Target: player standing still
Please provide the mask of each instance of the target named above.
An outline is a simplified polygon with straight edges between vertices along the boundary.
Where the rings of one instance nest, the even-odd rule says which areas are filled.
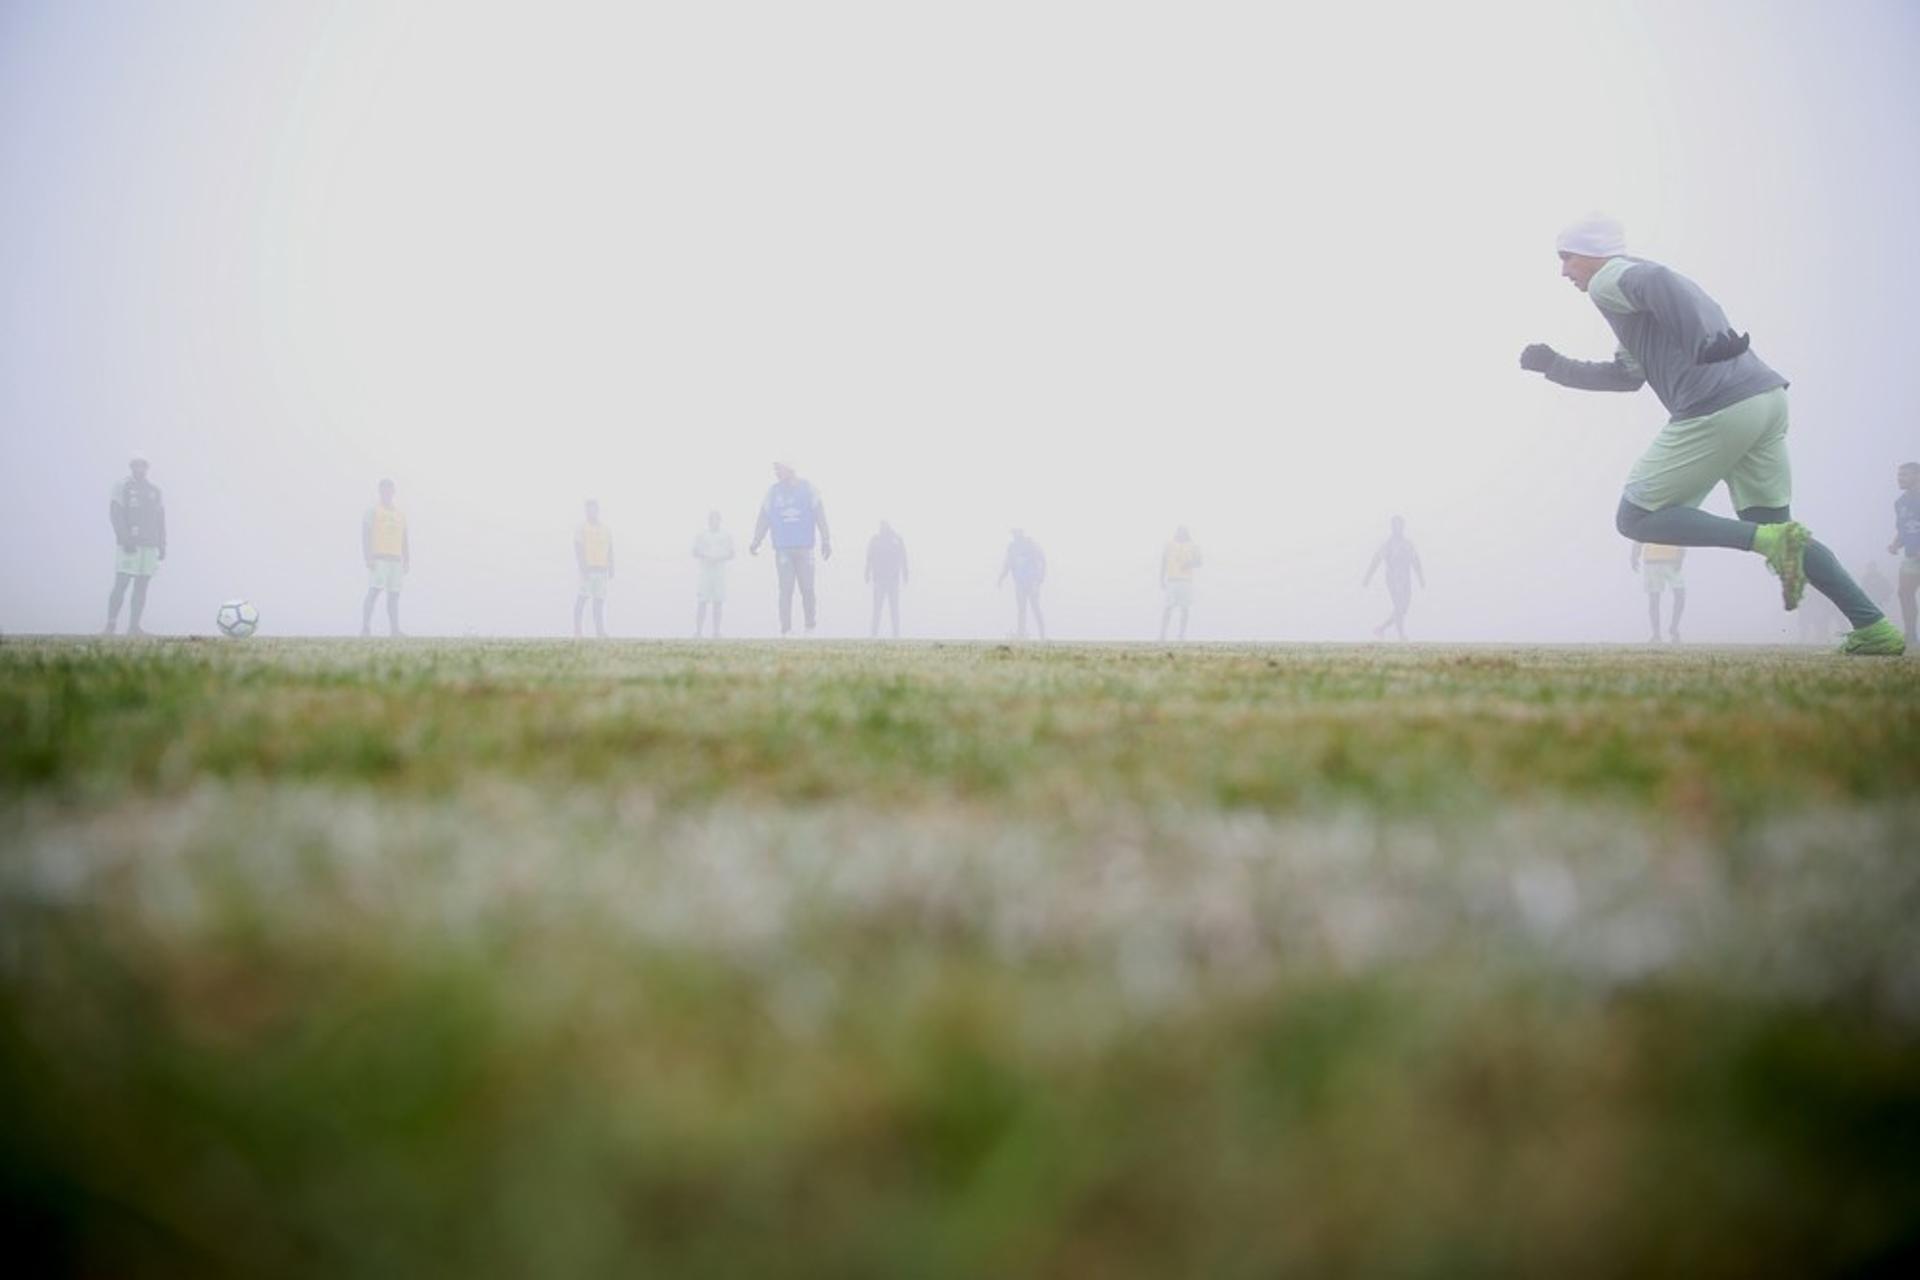
[[[391,479],[379,481],[377,503],[366,511],[362,524],[363,557],[369,572],[369,587],[363,603],[362,637],[369,636],[373,609],[381,592],[386,591],[389,634],[397,638],[402,635],[399,622],[399,595],[410,566],[410,544],[406,516],[394,505],[395,485]]]
[[[1920,592],[1920,462],[1906,462],[1898,468],[1896,479],[1902,494],[1894,501],[1895,537],[1888,547],[1889,554],[1902,553],[1897,589],[1903,621],[1905,643],[1911,646],[1920,642],[1916,637],[1916,597]]]
[[[573,611],[573,633],[576,638],[582,637],[582,623],[585,606],[591,599],[596,638],[605,638],[604,611],[609,582],[614,573],[614,555],[610,529],[600,521],[598,501],[586,500],[584,509],[585,519],[575,532],[574,546],[579,576],[579,587]]]
[[[128,634],[131,638],[144,635],[141,622],[151,579],[166,556],[165,515],[161,491],[146,479],[150,462],[138,453],[130,459],[130,475],[114,485],[110,493],[109,517],[116,539],[116,576],[109,600],[109,616],[102,634],[111,635],[116,632],[119,613],[128,591],[132,587]]]
[[[1673,598],[1669,627],[1669,640],[1675,644],[1680,643],[1679,625],[1684,612],[1686,599],[1685,585],[1681,570],[1686,549],[1663,544],[1634,542],[1630,554],[1630,567],[1641,573],[1644,587],[1647,596],[1650,631],[1649,643],[1658,644],[1661,639],[1660,603],[1663,591],[1671,590]]]

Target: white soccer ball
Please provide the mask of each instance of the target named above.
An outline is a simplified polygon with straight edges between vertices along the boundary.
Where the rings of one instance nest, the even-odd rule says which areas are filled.
[[[244,638],[250,636],[256,631],[259,621],[258,609],[250,602],[243,599],[234,599],[223,603],[218,610],[216,621],[221,633],[233,638]]]

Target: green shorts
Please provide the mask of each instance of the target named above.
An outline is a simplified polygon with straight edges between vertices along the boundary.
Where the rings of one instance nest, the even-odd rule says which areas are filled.
[[[124,548],[116,548],[116,574],[140,577],[150,577],[156,573],[160,560],[158,547],[139,546],[130,551]]]
[[[1785,507],[1790,503],[1791,479],[1786,443],[1788,419],[1786,390],[1779,388],[1747,398],[1707,416],[1668,422],[1630,472],[1624,491],[1625,500],[1645,510],[1699,506],[1719,483],[1726,482],[1736,511],[1754,507]]]
[[[611,571],[603,569],[590,569],[582,571],[580,578],[579,597],[597,600],[605,600],[607,594]]]
[[[1903,583],[1915,579],[1920,579],[1920,556],[1909,553],[1902,558],[1899,572],[1899,576]]]
[[[386,591],[397,594],[401,591],[405,574],[405,569],[402,561],[395,559],[374,559],[369,576],[369,589],[373,591]]]
[[[1685,585],[1680,563],[1671,561],[1657,562],[1649,561],[1642,564],[1643,587],[1649,596],[1658,596],[1663,590],[1684,591]]]

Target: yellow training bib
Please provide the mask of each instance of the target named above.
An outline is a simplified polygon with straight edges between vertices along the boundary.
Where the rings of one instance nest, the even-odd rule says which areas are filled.
[[[404,515],[396,509],[377,505],[372,509],[371,524],[371,543],[372,553],[376,558],[389,559],[400,559],[404,556],[406,536],[406,521]]]
[[[605,569],[610,566],[611,552],[610,530],[604,524],[586,523],[581,526],[577,536],[585,566],[590,569]]]

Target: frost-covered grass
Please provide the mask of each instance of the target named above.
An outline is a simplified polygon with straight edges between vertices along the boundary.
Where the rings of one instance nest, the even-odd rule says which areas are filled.
[[[1779,652],[1095,647],[9,642],[0,645],[0,1191],[14,1236],[74,1271],[115,1274],[1197,1275],[1543,1273],[1803,1274],[1890,1262],[1920,1242],[1920,665]]]

